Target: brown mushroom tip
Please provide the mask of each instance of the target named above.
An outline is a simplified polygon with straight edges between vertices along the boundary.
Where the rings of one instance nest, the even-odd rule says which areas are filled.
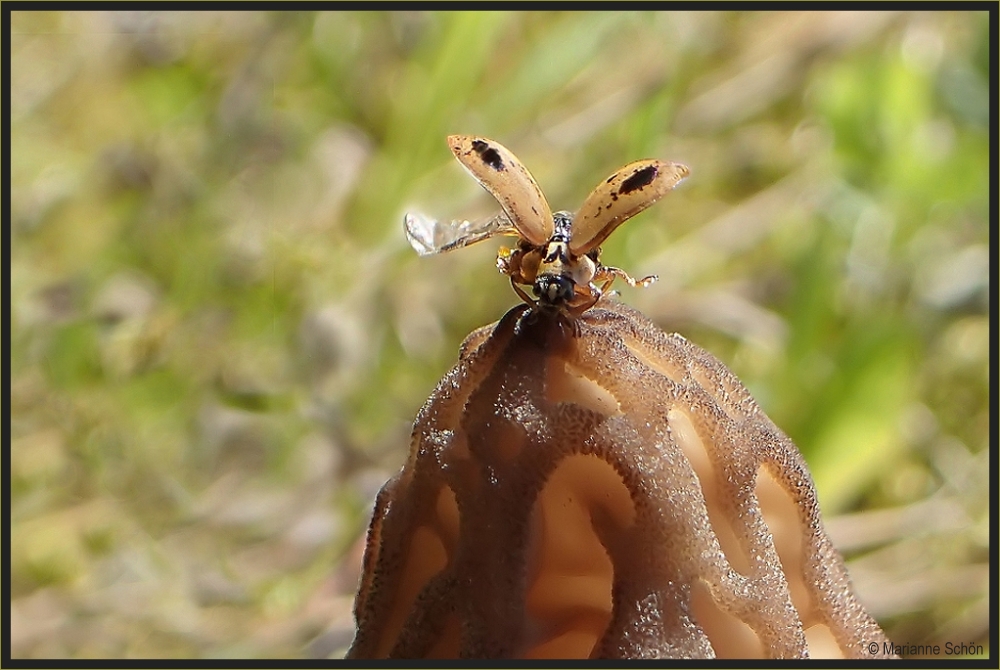
[[[678,335],[667,335],[637,311],[607,298],[571,323],[554,311],[516,307],[494,325],[474,331],[463,343],[458,363],[440,382],[416,417],[407,464],[379,493],[372,519],[355,610],[358,628],[350,658],[730,658],[875,657],[888,655],[884,634],[855,597],[844,565],[823,529],[814,485],[797,447],[768,419],[736,377],[717,359]]]

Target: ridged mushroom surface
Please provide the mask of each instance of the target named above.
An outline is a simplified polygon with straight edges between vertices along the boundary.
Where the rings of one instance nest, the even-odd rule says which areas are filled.
[[[717,359],[677,334],[667,335],[636,311],[607,298],[574,322],[558,314],[517,306],[496,324],[474,331],[462,346],[459,363],[440,381],[415,420],[408,461],[377,495],[355,607],[358,629],[348,658],[773,658],[828,657],[872,658],[867,645],[876,643],[881,656],[885,636],[854,595],[843,562],[823,530],[814,484],[797,447],[764,414],[737,378]]]

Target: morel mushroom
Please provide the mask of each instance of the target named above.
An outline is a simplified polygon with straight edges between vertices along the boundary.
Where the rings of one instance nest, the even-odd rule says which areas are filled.
[[[516,306],[499,323],[474,331],[463,344],[459,362],[441,381],[416,418],[408,461],[377,495],[355,607],[358,628],[349,658],[425,658],[470,657],[517,658],[871,657],[884,655],[884,634],[854,596],[843,562],[823,530],[813,481],[796,446],[766,417],[737,378],[720,361],[678,335],[667,335],[636,311],[606,298],[574,321],[558,311]]]

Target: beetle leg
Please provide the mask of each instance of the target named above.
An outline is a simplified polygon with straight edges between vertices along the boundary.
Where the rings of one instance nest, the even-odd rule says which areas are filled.
[[[569,308],[570,313],[575,317],[578,317],[595,305],[600,300],[604,293],[602,288],[591,282],[587,288],[587,296],[581,294],[577,297],[584,298],[584,302],[577,303]]]
[[[496,266],[501,273],[510,276],[512,276],[514,272],[512,265],[513,250],[506,247],[499,247],[496,260]]]
[[[603,281],[602,290],[606,292],[616,278],[620,278],[633,288],[638,287],[648,287],[659,278],[655,275],[651,275],[639,280],[634,279],[627,273],[619,268],[610,266],[600,266],[595,275],[595,281]]]
[[[517,294],[528,304],[532,307],[536,307],[538,303],[524,292],[524,291],[515,281],[514,276],[511,276],[510,279],[512,287]]]

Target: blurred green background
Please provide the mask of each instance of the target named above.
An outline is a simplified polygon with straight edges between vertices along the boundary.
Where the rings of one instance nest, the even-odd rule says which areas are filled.
[[[367,512],[378,486],[403,464],[411,420],[471,329],[496,320],[518,300],[494,267],[495,241],[443,256],[419,259],[403,239],[402,214],[412,206],[440,218],[491,214],[497,208],[447,151],[447,133],[481,134],[503,142],[531,169],[555,209],[575,209],[594,185],[624,163],[649,156],[684,162],[693,175],[670,196],[620,229],[604,246],[604,262],[661,279],[647,290],[619,286],[623,300],[726,361],[805,454],[816,479],[830,532],[847,557],[858,593],[897,644],[988,643],[989,460],[989,225],[990,27],[987,13],[264,13],[14,12],[11,24],[11,501],[11,643],[14,657],[323,657],[341,655],[353,634],[351,606]]]

